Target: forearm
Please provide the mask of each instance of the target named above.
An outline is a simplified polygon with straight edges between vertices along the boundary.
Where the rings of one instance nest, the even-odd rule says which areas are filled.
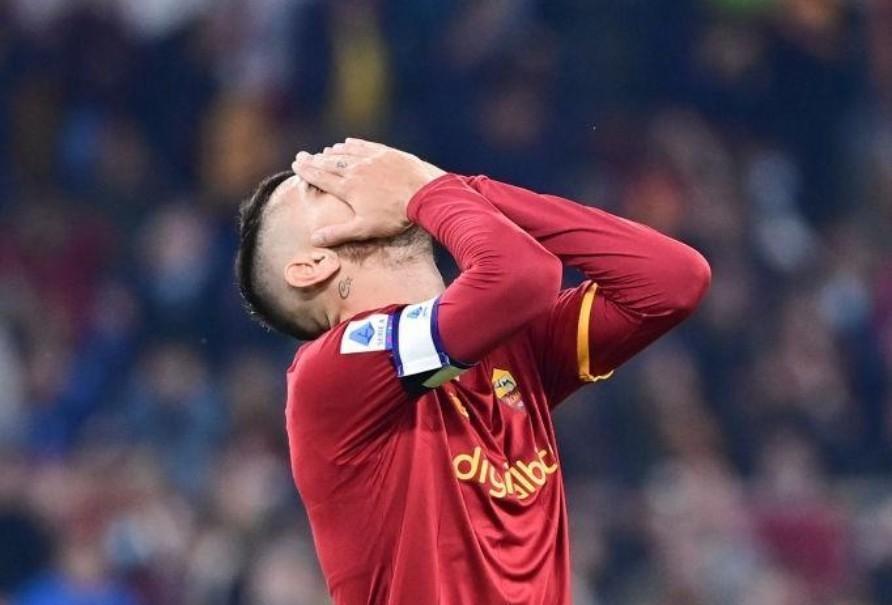
[[[555,196],[543,195],[483,177],[470,177],[465,181],[488,200],[509,219],[533,237],[566,265],[576,267],[597,284],[599,295],[609,299],[628,313],[642,317],[671,317],[679,321],[695,308],[709,284],[710,276],[708,264],[700,254],[688,246],[647,227],[601,210],[584,206]]]
[[[549,308],[560,287],[560,264],[557,259],[459,177],[447,174],[427,185],[414,196],[408,207],[409,218],[423,228],[444,245],[457,262],[462,272],[441,297],[439,304],[439,327],[444,347],[451,357],[464,362],[476,362],[491,349]]]

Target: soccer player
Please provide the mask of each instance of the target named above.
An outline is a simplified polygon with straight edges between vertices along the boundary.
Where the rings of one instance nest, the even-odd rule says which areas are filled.
[[[371,142],[350,139],[317,155],[298,154],[292,170],[265,180],[242,208],[241,244],[237,266],[242,293],[253,313],[267,325],[309,342],[299,349],[287,374],[286,421],[294,479],[307,509],[320,562],[333,600],[338,605],[381,604],[429,605],[488,604],[563,605],[571,602],[567,511],[551,411],[580,386],[609,376],[618,366],[692,313],[709,285],[711,271],[700,253],[642,225],[556,197],[535,193],[488,179],[449,174],[409,154]],[[461,275],[446,288],[434,263],[429,235],[443,244],[460,265]],[[576,288],[560,291],[562,263],[582,270],[588,280]]]

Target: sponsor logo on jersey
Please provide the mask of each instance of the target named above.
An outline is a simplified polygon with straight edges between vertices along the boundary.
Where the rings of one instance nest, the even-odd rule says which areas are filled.
[[[494,368],[492,375],[492,384],[493,390],[498,400],[504,404],[516,410],[523,410],[524,406],[518,386],[516,381],[509,371],[496,368]]]
[[[477,483],[485,487],[489,496],[499,499],[513,496],[519,500],[524,500],[541,489],[547,482],[549,477],[558,471],[559,466],[550,450],[540,449],[535,457],[527,461],[516,461],[512,463],[503,463],[501,467],[485,456],[478,445],[470,454],[459,454],[453,458],[453,469],[458,479],[469,483]]]

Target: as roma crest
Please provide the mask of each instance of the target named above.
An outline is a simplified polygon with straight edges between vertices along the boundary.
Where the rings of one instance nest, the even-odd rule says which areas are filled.
[[[524,404],[516,381],[509,371],[496,368],[494,368],[492,375],[492,384],[494,393],[500,402],[516,410],[524,410]]]

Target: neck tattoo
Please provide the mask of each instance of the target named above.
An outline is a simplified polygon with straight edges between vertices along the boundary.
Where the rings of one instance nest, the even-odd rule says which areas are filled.
[[[347,277],[344,279],[339,281],[338,286],[338,293],[341,299],[347,299],[350,294],[351,290],[352,281],[353,281],[351,277]]]

